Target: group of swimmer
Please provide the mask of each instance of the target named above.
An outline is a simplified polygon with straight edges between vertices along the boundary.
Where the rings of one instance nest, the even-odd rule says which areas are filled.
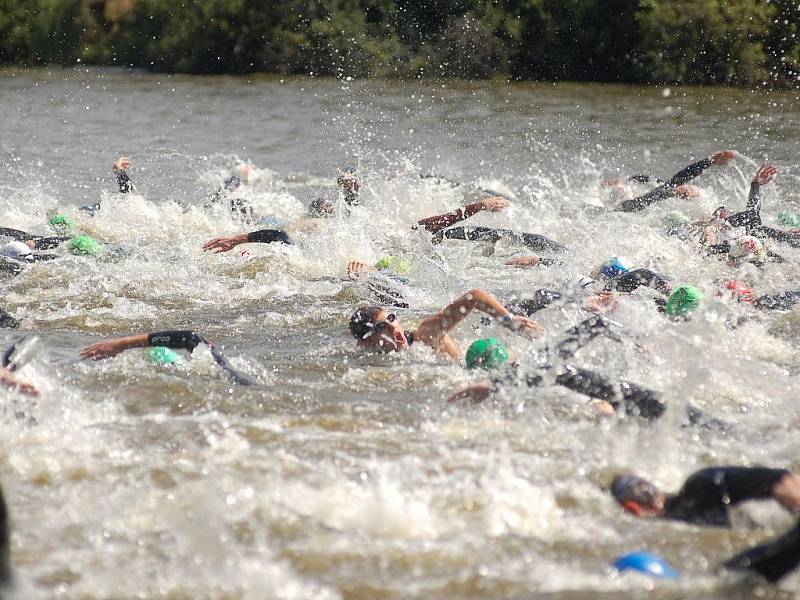
[[[464,358],[471,372],[486,372],[486,378],[454,392],[448,401],[482,402],[503,388],[515,386],[539,387],[554,383],[591,398],[596,411],[604,415],[620,413],[645,420],[658,419],[667,408],[660,392],[573,364],[576,354],[599,335],[621,342],[608,316],[638,289],[649,288],[655,312],[677,322],[687,320],[703,301],[703,292],[693,284],[673,282],[650,269],[634,268],[624,257],[611,257],[582,277],[572,289],[539,289],[521,296],[499,298],[484,289],[471,289],[413,327],[405,328],[394,310],[410,307],[402,289],[408,282],[408,261],[389,255],[372,264],[354,258],[347,265],[347,279],[364,285],[379,304],[355,307],[348,328],[360,349],[379,353],[402,352],[417,343],[457,362],[464,356],[451,334],[474,310],[514,333],[533,340],[542,339],[546,326],[532,318],[569,305],[585,312],[583,320],[560,334],[558,343],[539,351],[532,364],[522,364],[511,349],[494,337],[473,341]],[[657,517],[710,526],[729,527],[728,507],[747,500],[772,498],[792,513],[800,513],[800,476],[779,468],[716,466],[692,474],[678,494],[665,495],[644,479],[628,474],[617,476],[610,484],[610,492],[626,512],[642,517]],[[771,228],[762,222],[762,189],[776,177],[777,167],[765,164],[755,172],[743,211],[734,212],[721,205],[706,218],[693,221],[675,210],[669,214],[662,233],[694,247],[706,257],[725,260],[732,270],[748,263],[762,269],[770,262],[782,263],[788,259],[766,248],[765,240],[800,248],[800,216],[785,211],[778,218],[787,228]],[[243,164],[225,179],[209,200],[209,206],[222,205],[245,224],[269,224],[262,228],[208,240],[202,248],[219,254],[249,243],[295,244],[294,232],[314,230],[321,220],[359,209],[361,184],[354,168],[343,168],[337,177],[338,198],[318,198],[310,203],[306,217],[279,227],[273,219],[263,217],[238,193],[253,175],[253,165]],[[481,199],[450,212],[421,219],[411,226],[430,235],[433,245],[455,240],[495,243],[501,240],[526,252],[504,263],[519,268],[539,268],[557,263],[568,247],[541,234],[481,226],[456,225],[481,212],[501,212],[511,204],[505,196],[486,190]],[[47,216],[56,235],[39,235],[0,226],[0,272],[19,277],[32,262],[57,260],[61,255],[47,252],[64,245],[73,254],[90,256],[102,253],[103,243],[81,232],[76,219],[64,213],[53,213]],[[736,158],[734,151],[722,150],[683,169],[666,181],[640,174],[604,182],[618,211],[637,212],[673,197],[690,198],[702,193],[690,182],[712,167],[723,167]],[[80,350],[82,359],[105,360],[131,348],[147,348],[152,361],[165,365],[177,360],[176,350],[192,351],[201,346],[208,349],[226,376],[238,385],[256,385],[254,379],[234,369],[212,342],[192,330],[164,330],[99,341]],[[754,571],[772,582],[780,580],[800,562],[800,523],[784,535],[726,560],[725,569]],[[747,284],[734,278],[719,284],[719,293],[755,310],[788,310],[800,301],[800,289],[758,297]],[[23,394],[38,395],[36,386],[19,378],[21,344],[7,348],[0,365],[0,383]],[[687,425],[723,432],[729,431],[730,425],[689,404],[686,411]],[[131,161],[123,156],[112,165],[119,193],[126,194],[135,190],[130,174]],[[90,219],[104,209],[99,202],[79,208],[81,218]],[[16,328],[21,324],[0,306],[0,327]]]

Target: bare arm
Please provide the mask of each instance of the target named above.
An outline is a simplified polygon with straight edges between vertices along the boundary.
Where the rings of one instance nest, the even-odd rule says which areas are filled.
[[[486,210],[493,212],[497,212],[506,208],[509,204],[505,198],[498,196],[483,199],[479,201],[445,214],[432,216],[418,221],[418,225],[423,225],[428,232],[434,233],[451,226],[476,214],[481,211]]]
[[[99,360],[112,357],[126,350],[139,347],[148,347],[148,334],[124,337],[96,343],[86,347],[80,353],[81,358],[86,359]]]
[[[18,380],[14,376],[7,368],[0,368],[0,384],[4,385],[21,393],[34,396],[38,396],[39,392],[37,388],[31,384],[25,383]]]
[[[417,339],[435,348],[441,338],[453,329],[471,313],[474,309],[499,319],[506,326],[515,331],[518,331],[533,336],[542,334],[542,327],[534,321],[524,317],[512,315],[492,294],[480,289],[474,289],[457,299],[440,312],[424,320],[416,330]]]

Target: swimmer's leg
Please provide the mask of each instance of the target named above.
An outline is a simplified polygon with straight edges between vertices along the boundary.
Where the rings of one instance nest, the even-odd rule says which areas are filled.
[[[800,521],[795,527],[780,537],[760,545],[751,548],[733,557],[724,563],[724,568],[732,570],[749,570],[758,573],[771,582],[776,582],[795,569],[800,561]]]

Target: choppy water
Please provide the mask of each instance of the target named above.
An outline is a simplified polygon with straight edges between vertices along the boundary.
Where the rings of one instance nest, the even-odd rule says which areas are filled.
[[[20,598],[442,598],[753,597],[793,597],[800,589],[797,577],[786,581],[781,591],[745,587],[714,575],[714,566],[737,550],[782,529],[790,520],[775,507],[747,509],[732,532],[637,520],[622,514],[603,487],[617,471],[635,469],[671,490],[702,465],[759,463],[798,469],[798,313],[757,315],[734,332],[725,327],[726,316],[748,311],[714,297],[715,285],[733,272],[662,233],[661,218],[674,207],[699,217],[723,202],[740,209],[756,166],[768,158],[782,170],[766,192],[764,214],[771,224],[780,208],[800,208],[800,102],[795,93],[704,89],[663,90],[570,84],[404,83],[180,77],[81,69],[72,71],[4,71],[0,77],[0,224],[45,233],[47,212],[103,199],[104,209],[83,227],[122,251],[97,259],[68,256],[2,282],[2,305],[46,342],[38,358],[20,374],[43,388],[42,398],[30,401],[1,388],[0,478],[14,517],[12,547]],[[655,314],[647,294],[636,295],[613,316],[648,353],[600,339],[580,355],[583,363],[663,391],[672,408],[656,425],[596,418],[584,398],[558,388],[512,391],[481,407],[447,406],[445,398],[472,377],[460,367],[417,347],[404,356],[374,357],[355,349],[346,321],[366,292],[344,281],[347,260],[374,261],[385,253],[405,256],[412,264],[411,309],[399,312],[403,321],[418,319],[473,286],[507,294],[547,287],[562,289],[610,255],[621,255],[706,290],[704,310],[687,323],[672,323]],[[336,167],[357,164],[363,181],[363,202],[350,219],[335,218],[286,247],[250,245],[251,257],[203,254],[201,246],[209,237],[252,229],[202,205],[238,158],[254,161],[259,177],[245,192],[257,209],[290,222],[317,195],[335,196]],[[501,265],[514,250],[501,245],[489,257],[482,246],[453,241],[434,247],[410,223],[464,203],[466,189],[416,177],[428,172],[507,193],[514,201],[508,212],[478,215],[473,222],[545,234],[571,247],[563,266],[523,271]],[[234,365],[259,380],[255,388],[232,388],[203,351],[178,368],[152,368],[137,350],[98,364],[78,361],[77,350],[102,336],[138,333],[163,328],[193,328],[222,345]],[[693,201],[673,200],[639,215],[605,212],[601,180],[634,171],[669,176],[690,161],[730,146],[742,154],[733,164],[699,178],[704,197]],[[608,576],[605,564],[634,547],[658,552],[685,574],[680,584]],[[775,246],[791,262],[737,272],[763,294],[797,287],[799,251]],[[737,425],[729,437],[681,427],[681,409],[688,399]],[[502,336],[525,360],[537,346],[472,318],[455,336],[464,346],[482,331]],[[136,195],[116,195],[109,166],[120,153],[132,156]],[[572,309],[542,313],[550,340],[583,317]],[[0,348],[19,334],[2,331]]]

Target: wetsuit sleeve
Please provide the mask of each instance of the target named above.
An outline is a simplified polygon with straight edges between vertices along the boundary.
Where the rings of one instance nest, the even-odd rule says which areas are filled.
[[[37,237],[33,238],[34,244],[36,250],[42,250],[51,249],[56,247],[62,243],[73,238],[66,236],[59,236],[57,237]]]
[[[247,239],[248,243],[275,243],[292,244],[287,233],[281,230],[271,229],[267,229],[254,232],[248,234]]]
[[[24,241],[36,238],[36,236],[23,231],[10,228],[6,228],[0,227],[0,237],[8,237],[18,241]]]
[[[571,358],[574,354],[591,341],[600,335],[609,333],[608,326],[608,322],[603,316],[595,315],[588,318],[565,332],[565,338],[557,344],[556,351],[559,357],[563,359]]]
[[[418,225],[422,225],[425,229],[431,233],[436,233],[441,230],[451,226],[456,223],[466,219],[476,214],[481,211],[481,205],[478,203],[473,203],[449,213],[429,217],[418,221]]]
[[[529,317],[540,310],[544,309],[552,303],[562,298],[564,296],[559,292],[542,288],[535,291],[533,297],[513,301],[504,304],[508,307],[510,311],[516,314],[521,314]]]
[[[191,352],[201,343],[208,343],[205,339],[190,330],[165,331],[155,332],[148,335],[147,342],[147,346],[162,346],[174,349],[184,349]]]
[[[668,183],[662,185],[647,193],[639,197],[623,201],[620,205],[620,210],[627,212],[635,212],[643,210],[652,204],[659,201],[675,196],[675,188]]]
[[[121,170],[116,172],[116,180],[118,187],[119,193],[128,193],[133,191],[133,184],[130,179],[126,171]]]
[[[729,525],[727,507],[744,501],[772,497],[772,487],[789,472],[787,470],[758,467],[751,468],[743,467],[714,467],[701,470],[689,477],[678,495],[667,501],[666,516],[691,522],[725,526]]]
[[[687,166],[668,180],[667,185],[670,185],[674,187],[687,183],[701,174],[713,164],[713,163],[710,157]]]
[[[617,411],[620,406],[620,398],[627,414],[648,419],[655,419],[661,416],[666,408],[658,392],[628,382],[622,381],[618,385],[614,385],[609,379],[599,373],[585,369],[570,366],[556,377],[556,383],[576,392],[593,398],[608,401]]]
[[[504,229],[498,229],[480,226],[470,227],[461,226],[444,230],[443,236],[449,239],[455,239],[494,243],[503,238],[511,243],[524,246],[536,251],[564,251],[566,248],[560,244],[541,235],[528,233],[519,233]]]
[[[780,537],[760,545],[751,548],[729,559],[723,566],[728,569],[735,570],[750,570],[758,573],[771,582],[776,582],[795,569],[800,561],[800,521],[795,527]]]
[[[787,310],[791,308],[800,301],[800,290],[794,290],[775,295],[765,295],[757,298],[753,304],[756,308],[764,310]]]
[[[619,276],[610,281],[606,286],[606,290],[615,290],[623,292],[631,292],[642,286],[648,286],[664,294],[668,295],[671,291],[667,282],[663,277],[652,271],[647,269],[638,269]]]
[[[649,175],[643,174],[633,175],[628,177],[627,181],[639,183],[650,183],[654,181],[660,185],[663,181],[656,179]]]

